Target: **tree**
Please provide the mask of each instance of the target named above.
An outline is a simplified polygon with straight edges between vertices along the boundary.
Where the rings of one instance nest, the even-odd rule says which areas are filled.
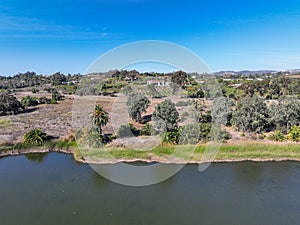
[[[46,139],[47,141],[47,136],[45,132],[44,132],[40,129],[32,129],[25,134],[23,138],[24,138],[24,143],[32,144],[37,145],[41,145],[43,144]]]
[[[23,106],[22,105],[17,99],[16,97],[10,94],[6,93],[0,93],[0,115],[15,114],[16,114],[24,110]]]
[[[263,99],[253,96],[255,97],[245,97],[241,99],[237,102],[236,110],[234,111],[232,121],[233,125],[235,125],[238,130],[242,130],[244,132],[253,132],[260,133],[267,130],[269,127],[269,111]]]
[[[211,116],[211,111],[209,111],[209,110],[205,112],[205,109],[204,100],[196,100],[192,101],[192,109],[191,113],[193,118],[194,118],[197,123],[210,123],[212,119]]]
[[[66,82],[66,77],[65,75],[60,73],[61,72],[58,72],[54,74],[51,76],[51,84],[54,85],[60,85],[64,82]]]
[[[172,82],[178,84],[179,86],[183,86],[187,83],[187,79],[188,77],[186,72],[179,70],[181,71],[178,71],[172,74],[171,79]]]
[[[145,113],[150,104],[150,100],[145,96],[141,95],[130,95],[128,98],[127,103],[129,116],[135,121],[138,122],[140,122],[142,118],[142,113]]]
[[[211,114],[213,122],[216,123],[224,125],[230,125],[230,121],[232,117],[234,102],[232,99],[223,97],[222,97],[215,99],[213,102],[212,108],[212,112]]]
[[[98,104],[97,106],[96,104],[94,111],[91,116],[92,117],[92,121],[95,126],[97,126],[98,131],[101,136],[102,133],[102,126],[104,126],[108,123],[109,119],[108,112],[107,112],[103,109],[102,105]]]
[[[153,115],[153,119],[155,122],[158,128],[165,130],[167,132],[171,132],[177,129],[178,127],[179,114],[176,108],[174,103],[171,100],[167,99],[156,106]]]
[[[274,104],[270,106],[271,110],[272,122],[277,125],[276,126],[277,129],[282,131],[286,133],[292,126],[296,125],[300,125],[300,102],[298,99],[290,98],[286,98],[284,99],[280,99],[278,103],[279,104]]]

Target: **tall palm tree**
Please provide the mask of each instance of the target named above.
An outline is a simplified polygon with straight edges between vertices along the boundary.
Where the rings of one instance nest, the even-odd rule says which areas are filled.
[[[99,105],[96,105],[93,113],[92,114],[92,120],[93,124],[97,126],[99,134],[101,135],[102,133],[102,126],[105,126],[108,122],[109,118],[109,114],[103,109],[102,105],[98,104]]]

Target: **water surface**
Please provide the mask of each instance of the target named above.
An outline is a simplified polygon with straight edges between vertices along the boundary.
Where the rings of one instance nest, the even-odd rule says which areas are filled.
[[[187,165],[179,173],[163,183],[145,187],[131,187],[119,185],[104,179],[92,170],[88,165],[76,163],[70,155],[53,153],[46,155],[37,155],[0,158],[0,224],[7,225],[18,225],[23,224],[38,225],[42,224],[57,225],[94,224],[115,225],[126,224],[130,225],[155,224],[167,225],[182,224],[300,224],[300,163],[290,162],[276,162],[260,163],[250,162],[213,164],[205,172],[198,172],[197,165]]]

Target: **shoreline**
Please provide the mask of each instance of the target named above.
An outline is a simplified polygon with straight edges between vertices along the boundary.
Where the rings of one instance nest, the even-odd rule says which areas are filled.
[[[289,144],[277,143],[269,143],[253,142],[249,143],[245,142],[239,143],[227,143],[224,145],[231,148],[231,150],[225,150],[221,148],[213,161],[202,161],[200,156],[204,153],[194,152],[193,156],[186,158],[174,158],[170,159],[167,154],[152,154],[146,157],[148,158],[138,157],[122,157],[109,159],[99,156],[96,159],[92,157],[82,157],[80,152],[75,146],[64,148],[53,147],[47,148],[46,146],[34,147],[26,149],[15,149],[0,151],[0,160],[5,157],[23,155],[35,153],[52,153],[52,152],[68,154],[72,154],[74,160],[79,163],[98,165],[122,163],[132,163],[137,162],[152,163],[175,164],[194,164],[217,163],[249,162],[282,162],[286,161],[295,162],[300,162],[300,144],[298,143]],[[282,150],[278,152],[274,151],[266,151],[261,153],[269,152],[270,156],[265,156],[258,157],[253,152],[248,150],[250,146],[253,149],[258,149],[266,146],[275,148],[275,146]],[[114,149],[112,151],[129,153],[135,150],[123,149]],[[172,146],[163,146],[167,149],[171,149]],[[204,146],[196,146],[200,148]],[[260,150],[256,153],[259,154]],[[197,156],[197,159],[193,158]]]

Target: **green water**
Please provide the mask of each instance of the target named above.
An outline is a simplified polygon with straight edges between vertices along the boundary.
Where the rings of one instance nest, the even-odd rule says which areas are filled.
[[[251,162],[214,164],[203,172],[198,172],[197,165],[187,165],[175,176],[160,184],[144,187],[131,187],[119,185],[102,178],[87,165],[79,164],[74,161],[71,155],[53,153],[46,155],[40,155],[9,157],[0,159],[0,225],[50,225],[101,224],[105,225],[116,224],[140,225],[145,224],[159,224],[163,225],[174,224],[274,224],[300,224],[300,163],[287,162],[273,163],[255,163]]]

